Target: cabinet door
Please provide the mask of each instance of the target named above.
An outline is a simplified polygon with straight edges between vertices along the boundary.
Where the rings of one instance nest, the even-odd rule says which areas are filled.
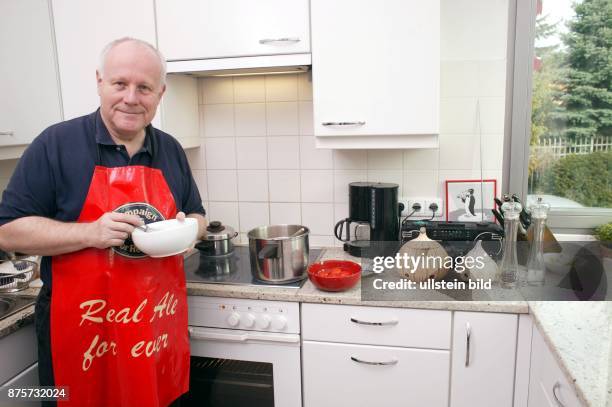
[[[282,54],[305,53],[310,52],[309,23],[309,0],[183,0],[179,3],[172,0],[156,0],[157,28],[160,49],[168,60],[198,59]]]
[[[552,353],[546,344],[540,332],[535,327],[533,331],[532,344],[528,407],[556,407],[560,405],[567,407],[579,407],[582,405],[558,365]]]
[[[2,61],[0,65],[0,141],[0,147],[23,145],[27,144],[48,126],[61,120],[60,100],[55,55],[53,47],[53,36],[49,6],[47,0],[0,0],[0,48],[2,52]],[[10,157],[0,152],[1,158],[15,158],[21,154]]]
[[[451,407],[512,407],[515,370],[516,340],[518,321],[518,316],[511,314],[481,313],[475,312],[454,312],[451,384]]]
[[[303,341],[302,355],[303,359],[304,407],[335,407],[339,406],[364,407],[380,406],[391,407],[437,407],[448,406],[448,383],[449,351],[361,345],[352,345],[322,342]]]
[[[54,21],[61,83],[62,98],[65,120],[91,113],[99,106],[99,98],[97,93],[95,73],[98,67],[100,54],[104,46],[112,40],[128,36],[144,40],[155,45],[155,25],[153,0],[109,0],[93,2],[75,0],[52,0]]]
[[[315,136],[380,135],[429,135],[438,133],[440,50],[440,0],[419,1],[415,0],[361,0],[357,2],[350,0],[311,0],[314,127]]]

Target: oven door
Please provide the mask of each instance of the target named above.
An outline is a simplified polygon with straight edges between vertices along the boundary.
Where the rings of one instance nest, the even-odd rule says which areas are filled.
[[[181,406],[211,406],[292,407],[301,407],[300,339],[299,334],[274,333],[209,328],[189,327],[191,351],[190,392],[181,400]]]

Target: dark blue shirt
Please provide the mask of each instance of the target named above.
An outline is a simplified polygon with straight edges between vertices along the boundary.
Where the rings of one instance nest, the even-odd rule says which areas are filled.
[[[194,180],[185,154],[180,145],[173,137],[149,125],[146,129],[144,146],[130,158],[125,147],[114,142],[102,120],[99,110],[91,114],[53,125],[42,132],[31,144],[23,154],[2,197],[0,204],[0,226],[20,217],[31,216],[40,216],[66,222],[77,221],[86,198],[96,163],[106,167],[118,167],[132,165],[142,165],[160,169],[165,177],[175,201],[177,210],[187,214],[194,213],[205,214],[197,187]],[[50,257],[44,257],[41,266],[41,276],[44,284],[51,284]]]

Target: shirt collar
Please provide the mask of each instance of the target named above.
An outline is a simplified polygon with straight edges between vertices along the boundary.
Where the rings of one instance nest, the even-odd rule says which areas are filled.
[[[104,123],[101,117],[101,115],[99,107],[95,113],[95,134],[96,142],[101,145],[108,145],[113,146],[117,145],[111,137],[109,132]],[[146,152],[153,156],[152,138],[152,134],[153,128],[151,124],[148,124],[145,129],[145,138],[142,148],[137,152]]]

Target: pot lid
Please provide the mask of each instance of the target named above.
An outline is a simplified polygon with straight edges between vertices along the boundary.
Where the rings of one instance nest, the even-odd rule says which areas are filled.
[[[231,239],[235,237],[236,233],[232,227],[224,225],[219,221],[211,221],[206,230],[202,239],[203,240],[222,240]]]

